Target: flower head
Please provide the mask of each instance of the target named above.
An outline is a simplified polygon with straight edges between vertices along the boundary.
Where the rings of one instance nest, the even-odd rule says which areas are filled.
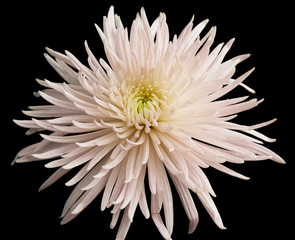
[[[103,29],[96,27],[104,46],[108,63],[102,59],[97,60],[85,42],[89,67],[84,65],[68,51],[62,54],[47,48],[46,59],[65,81],[61,83],[44,80],[37,80],[45,89],[36,94],[48,101],[48,105],[34,106],[23,113],[33,118],[29,120],[13,120],[19,125],[28,129],[28,134],[48,130],[49,134],[41,133],[42,141],[25,148],[18,153],[15,162],[52,160],[44,166],[58,169],[39,189],[45,189],[72,169],[80,166],[80,171],[65,184],[69,186],[76,185],[64,206],[62,224],[69,222],[90,204],[93,199],[102,193],[101,209],[112,207],[111,229],[115,226],[122,211],[123,215],[116,238],[124,240],[138,205],[146,218],[151,217],[164,239],[171,239],[173,227],[173,203],[170,182],[174,184],[189,220],[189,234],[194,231],[198,223],[198,213],[191,193],[196,194],[218,227],[224,228],[220,215],[211,197],[216,195],[202,169],[210,166],[233,176],[244,179],[248,178],[222,165],[224,162],[239,163],[269,159],[281,163],[285,163],[279,156],[262,145],[263,141],[271,142],[275,141],[255,130],[276,121],[272,120],[251,126],[240,125],[231,121],[241,112],[256,107],[262,100],[253,99],[247,100],[247,96],[225,100],[221,98],[239,85],[252,92],[243,82],[250,74],[253,69],[235,79],[234,75],[236,65],[248,58],[249,53],[224,61],[225,56],[233,44],[234,40],[218,45],[212,49],[216,28],[212,27],[202,38],[201,33],[209,20],[205,20],[193,28],[193,18],[178,36],[174,36],[171,41],[165,14],[161,13],[159,17],[150,25],[143,8],[136,16],[129,33],[111,6],[108,16],[104,18]],[[149,185],[150,201],[147,200],[145,185]],[[165,222],[160,214],[163,208]]]

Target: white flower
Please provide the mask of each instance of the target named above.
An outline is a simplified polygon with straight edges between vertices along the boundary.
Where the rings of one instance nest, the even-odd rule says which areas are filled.
[[[15,162],[51,160],[45,167],[58,169],[39,189],[44,189],[75,167],[81,167],[80,171],[65,184],[68,186],[77,185],[64,206],[62,224],[69,222],[88,206],[95,197],[102,193],[101,209],[112,207],[113,217],[110,226],[115,227],[121,211],[123,215],[116,239],[124,239],[126,235],[138,204],[144,216],[149,219],[150,214],[159,231],[165,239],[171,239],[173,227],[173,203],[170,185],[170,179],[174,184],[189,220],[189,234],[194,231],[198,223],[198,214],[191,193],[196,194],[218,227],[224,228],[221,218],[211,196],[216,196],[202,169],[210,166],[233,176],[245,179],[249,179],[221,164],[225,162],[239,163],[269,159],[282,163],[285,163],[279,156],[262,145],[262,141],[272,142],[274,141],[255,130],[276,121],[273,120],[251,126],[240,125],[231,121],[241,112],[257,106],[262,100],[253,99],[249,100],[245,97],[223,100],[220,98],[240,85],[253,92],[249,87],[243,85],[243,81],[251,74],[252,69],[236,79],[232,78],[237,64],[249,57],[249,54],[241,55],[226,61],[224,59],[234,40],[211,49],[217,29],[213,26],[205,36],[199,36],[209,20],[205,20],[193,28],[193,18],[179,35],[170,38],[166,17],[163,13],[150,25],[147,19],[144,9],[136,16],[129,33],[111,7],[103,23],[103,30],[96,26],[103,43],[108,63],[102,59],[96,59],[85,42],[90,68],[86,67],[67,51],[63,54],[47,49],[51,57],[45,53],[46,59],[66,82],[56,83],[45,80],[36,80],[46,88],[37,94],[50,103],[48,105],[34,106],[24,113],[33,118],[29,120],[14,120],[19,125],[28,129],[28,134],[45,130],[53,132],[49,134],[40,134],[44,140],[25,148],[18,153]],[[150,193],[150,208],[146,198],[145,183],[146,174]],[[165,221],[162,220],[160,213],[163,208]]]

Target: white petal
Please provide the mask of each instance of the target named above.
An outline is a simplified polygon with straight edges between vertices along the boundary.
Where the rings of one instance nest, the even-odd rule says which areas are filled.
[[[39,191],[41,191],[48,187],[58,180],[59,179],[70,170],[66,170],[62,168],[60,168],[53,174],[40,186]]]
[[[162,220],[159,210],[157,206],[159,205],[158,200],[158,199],[157,195],[152,194],[151,197],[151,206],[152,218],[156,226],[163,237],[163,238],[171,240],[170,234],[169,233],[167,229]]]
[[[131,222],[128,216],[128,207],[127,207],[124,212],[123,217],[121,221],[121,224],[120,224],[116,238],[116,240],[124,240],[126,236],[128,231],[131,224]]]
[[[218,227],[222,229],[226,229],[223,224],[221,218],[217,209],[211,197],[208,193],[204,192],[201,192],[197,193],[198,196],[201,201],[209,214]]]
[[[181,200],[184,208],[189,220],[190,220],[189,229],[189,233],[195,232],[194,231],[199,221],[198,213],[193,199],[192,198],[190,193],[187,187],[184,186],[175,176],[171,175],[171,179],[172,179]]]

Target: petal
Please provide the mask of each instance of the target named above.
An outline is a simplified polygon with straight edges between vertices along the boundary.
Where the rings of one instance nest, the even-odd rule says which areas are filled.
[[[195,232],[194,231],[199,221],[198,213],[191,195],[187,187],[177,179],[177,177],[170,175],[171,178],[175,186],[186,213],[189,220],[190,220],[189,227],[189,233]]]
[[[116,240],[124,240],[130,227],[131,223],[131,221],[128,216],[128,207],[127,207],[124,212],[123,217],[120,224],[116,238]]]
[[[68,172],[70,170],[66,170],[62,168],[60,168],[53,174],[40,186],[39,191],[41,191],[53,184],[55,182]]]
[[[206,192],[198,192],[197,194],[200,200],[203,204],[203,205],[206,209],[209,214],[218,227],[222,229],[226,229],[223,224],[221,218],[217,209],[210,195]]]

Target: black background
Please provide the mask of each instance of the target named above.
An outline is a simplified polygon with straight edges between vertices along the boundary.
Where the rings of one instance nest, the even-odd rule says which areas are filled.
[[[293,16],[290,10],[292,6],[283,1],[273,1],[264,5],[256,1],[228,1],[183,1],[83,1],[67,2],[40,1],[35,4],[23,3],[10,3],[2,7],[1,26],[1,70],[2,74],[1,85],[1,119],[2,123],[1,164],[1,205],[2,233],[3,239],[14,239],[21,237],[25,239],[44,239],[45,237],[57,239],[115,239],[118,226],[113,230],[109,229],[111,215],[108,210],[100,212],[100,198],[96,199],[90,206],[73,221],[64,226],[58,224],[63,205],[72,189],[63,185],[70,177],[65,177],[48,189],[38,194],[38,187],[49,177],[53,170],[44,168],[45,162],[9,165],[16,153],[22,148],[39,140],[38,136],[25,136],[25,130],[12,123],[12,119],[28,119],[20,113],[30,105],[38,105],[40,100],[33,97],[32,93],[42,88],[35,82],[35,78],[44,78],[54,81],[62,81],[42,56],[46,46],[58,51],[68,50],[86,64],[86,54],[83,43],[87,39],[90,47],[97,57],[105,57],[102,44],[93,24],[102,25],[102,17],[106,15],[110,5],[114,5],[125,26],[129,28],[137,12],[144,6],[151,23],[161,11],[166,13],[171,35],[178,34],[195,14],[195,24],[209,17],[209,26],[217,26],[216,43],[226,42],[235,36],[236,40],[227,58],[250,52],[252,57],[238,67],[237,72],[241,73],[255,66],[256,70],[245,82],[257,92],[252,97],[265,98],[264,102],[256,108],[240,115],[237,119],[238,123],[253,124],[269,120],[278,117],[278,122],[261,130],[266,135],[277,138],[277,142],[266,145],[284,158],[288,164],[282,165],[268,161],[229,166],[252,178],[247,181],[234,178],[210,169],[204,169],[217,195],[215,201],[227,230],[219,230],[196,198],[196,203],[201,221],[193,235],[188,235],[188,221],[176,193],[174,198],[175,220],[173,239],[235,239],[265,239],[276,236],[285,239],[293,239],[292,227],[294,223],[294,182],[292,174],[294,163],[294,112],[294,49]],[[126,239],[162,239],[151,219],[145,220],[138,209]],[[241,88],[235,91],[239,96],[250,94]]]

